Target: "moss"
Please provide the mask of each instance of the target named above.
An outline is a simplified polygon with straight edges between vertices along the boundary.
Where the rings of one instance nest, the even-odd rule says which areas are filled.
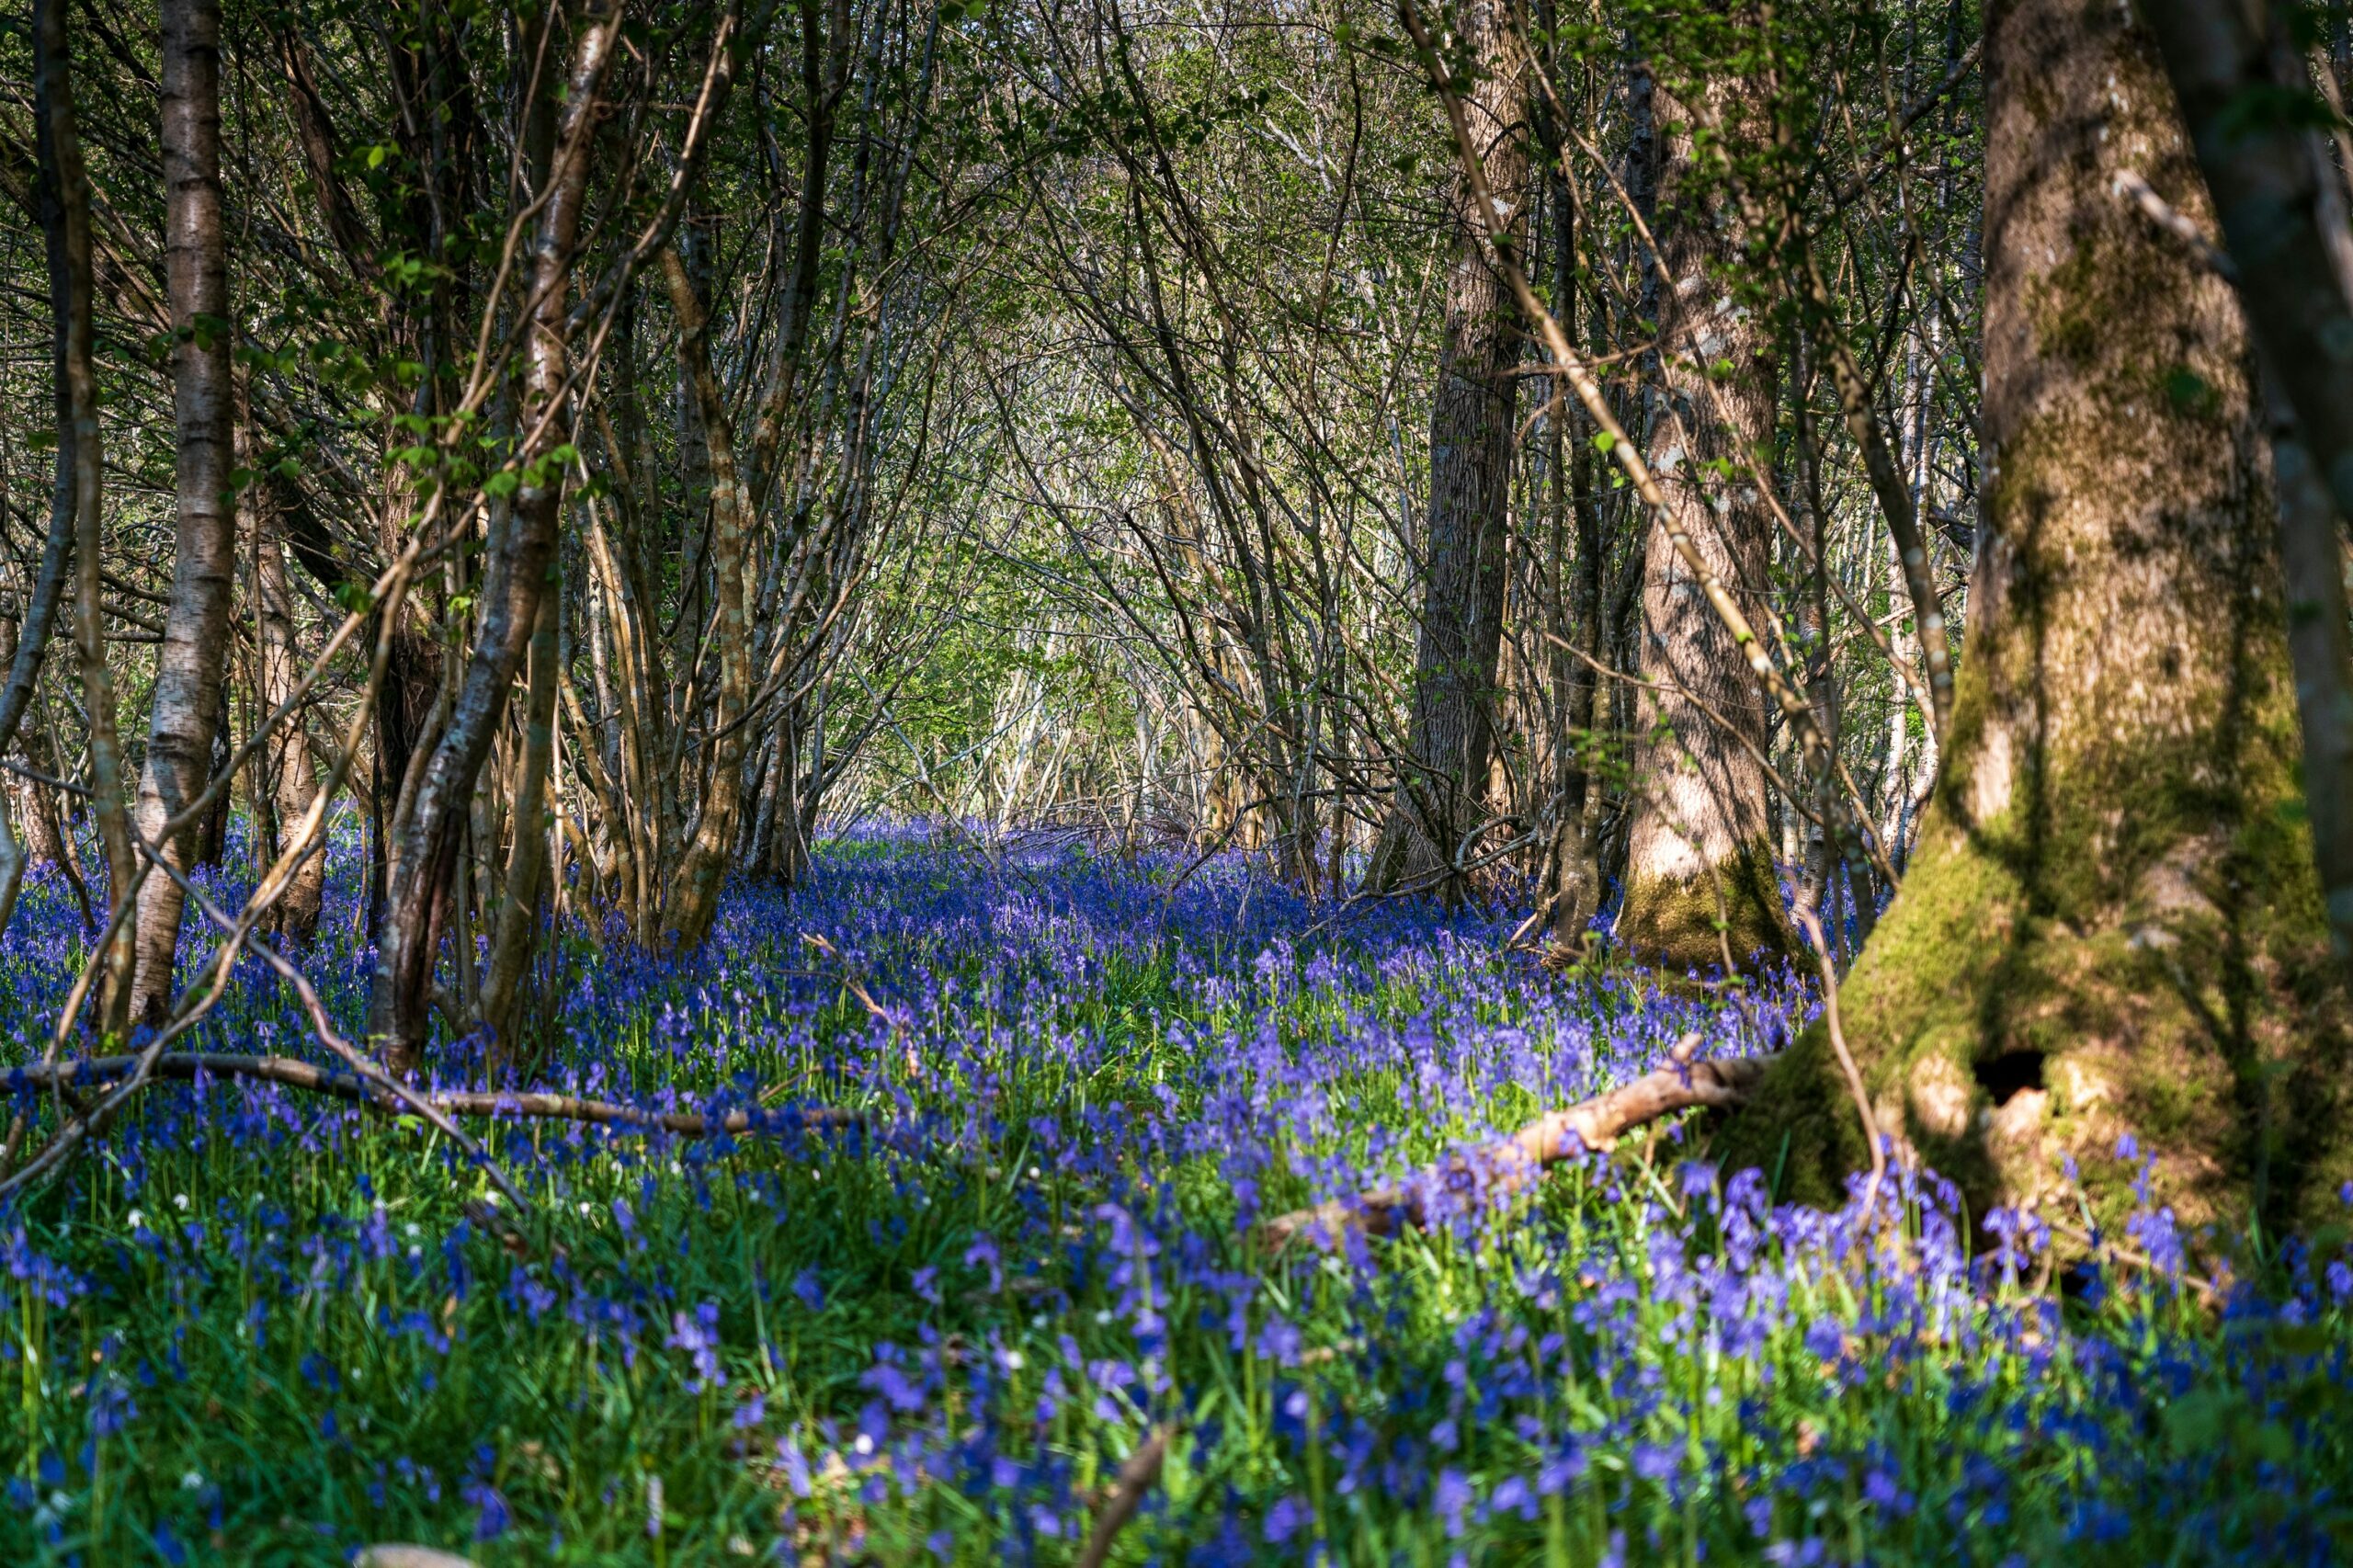
[[[1969,833],[1941,797],[1904,889],[1841,989],[1843,1026],[1884,1125],[1964,1190],[1975,1210],[2056,1192],[2071,1155],[2096,1213],[2113,1222],[2132,1206],[2132,1167],[2111,1153],[2126,1131],[2157,1157],[2160,1193],[2189,1221],[2292,1222],[2325,1213],[2353,1164],[2340,1085],[2348,1058],[2347,1004],[2329,961],[2306,840],[2290,810],[2293,781],[2270,744],[2255,746],[2232,812],[2200,790],[2143,791],[2122,835],[2082,780],[2042,811],[2032,833],[2017,812]],[[1851,1101],[1819,1024],[1779,1061],[1751,1104],[1719,1127],[1719,1150],[1730,1163],[1781,1169],[1780,1196],[1823,1202],[1866,1157]],[[1998,1063],[2032,1062],[2041,1083],[1998,1105],[1988,1086]],[[2116,759],[2109,793],[2164,771],[2146,757]],[[2095,832],[2111,838],[2104,855],[2086,841]]]
[[[1665,971],[1712,972],[1724,969],[1727,952],[1735,970],[1758,958],[1777,960],[1793,949],[1768,845],[1753,841],[1740,853],[1700,874],[1688,878],[1631,878],[1614,931],[1619,942],[1643,960]]]

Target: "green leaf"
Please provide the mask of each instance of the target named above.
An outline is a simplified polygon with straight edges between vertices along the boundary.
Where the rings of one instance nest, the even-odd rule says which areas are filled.
[[[2177,1455],[2188,1456],[2209,1449],[2228,1429],[2238,1408],[2235,1397],[2227,1392],[2209,1389],[2194,1391],[2169,1404],[2164,1417],[2167,1439]]]
[[[1596,432],[1592,438],[1593,445],[1597,451],[1604,454],[1610,453],[1617,442],[1617,438],[1610,431],[1603,430]]]

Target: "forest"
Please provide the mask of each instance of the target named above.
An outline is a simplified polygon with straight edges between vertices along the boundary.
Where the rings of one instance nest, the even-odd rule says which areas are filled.
[[[0,1561],[32,1564],[2336,1564],[2353,1549],[2353,11],[2319,0],[32,0],[0,24]]]

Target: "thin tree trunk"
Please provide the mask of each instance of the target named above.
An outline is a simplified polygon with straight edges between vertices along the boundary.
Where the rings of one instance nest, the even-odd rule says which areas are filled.
[[[176,490],[175,575],[158,663],[146,757],[137,801],[136,830],[176,869],[188,869],[200,849],[198,824],[158,844],[165,826],[207,786],[222,713],[223,668],[235,564],[234,515],[230,498],[233,452],[231,327],[220,166],[220,14],[217,0],[165,0],[162,11],[163,154],[165,187],[166,290],[172,325]],[[140,892],[132,1014],[159,1022],[170,996],[184,894],[172,877],[148,877]]]
[[[75,119],[63,0],[35,0],[35,69],[44,224],[52,313],[58,439],[56,506],[74,518],[76,634],[88,729],[92,806],[108,861],[110,909],[121,909],[131,898],[134,865],[124,799],[115,700],[107,660],[102,598],[102,465],[93,358],[91,193]],[[132,946],[127,920],[105,956],[101,1029],[109,1037],[126,1033],[130,1013]]]
[[[549,838],[544,821],[552,764],[561,596],[551,591],[541,595],[529,655],[525,742],[514,809],[515,831],[482,999],[481,1016],[492,1033],[492,1061],[497,1067],[517,1067],[514,1004],[519,981],[529,961],[539,926],[542,880],[547,868]]]
[[[281,536],[282,516],[273,504],[271,482],[266,477],[249,485],[244,494],[250,512],[255,554],[255,601],[259,645],[259,696],[265,718],[291,695],[301,674],[291,597]],[[256,793],[266,793],[278,824],[292,824],[303,820],[315,795],[318,779],[301,711],[290,717],[263,756],[274,759]],[[278,909],[279,932],[289,946],[306,948],[314,937],[323,902],[325,858],[322,851],[306,858]]]
[[[733,424],[709,358],[707,316],[686,267],[675,250],[664,252],[663,267],[674,310],[680,323],[679,359],[696,403],[705,443],[713,516],[710,554],[718,611],[716,632],[720,668],[710,786],[704,796],[699,828],[668,892],[663,920],[663,940],[688,949],[699,944],[709,931],[735,837],[747,727],[743,722],[752,687],[751,636],[744,588],[749,508],[736,464]]]

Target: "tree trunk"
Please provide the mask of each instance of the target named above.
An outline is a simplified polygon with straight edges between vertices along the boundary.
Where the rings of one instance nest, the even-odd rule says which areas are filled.
[[[2304,784],[2325,905],[2341,967],[2353,977],[2353,647],[2348,647],[2343,520],[2353,516],[2353,283],[2343,265],[2346,221],[2336,166],[2313,128],[2329,110],[2313,96],[2306,65],[2288,40],[2298,22],[2281,10],[2211,4],[2210,0],[2151,0],[2146,14],[2177,91],[2236,268],[2243,301],[2269,371],[2295,418],[2274,440],[2281,488],[2280,533],[2290,601],[2288,621],[2302,722]],[[2247,103],[2299,101],[2312,112],[2250,117],[2238,109]]]
[[[494,1068],[515,1070],[523,1065],[515,1049],[517,1030],[514,1005],[519,981],[528,963],[540,922],[541,882],[546,872],[549,837],[544,823],[554,748],[554,721],[561,595],[542,592],[529,654],[525,744],[515,808],[515,832],[480,1010],[492,1036],[491,1055]]]
[[[162,9],[163,156],[165,176],[166,286],[171,322],[177,494],[174,585],[160,649],[148,745],[137,801],[136,832],[173,866],[186,870],[200,849],[198,823],[164,840],[164,827],[202,792],[210,775],[216,726],[222,722],[222,682],[235,552],[234,517],[230,496],[233,451],[230,321],[220,163],[220,14],[217,0],[165,0]],[[170,997],[184,894],[172,878],[155,873],[142,885],[137,922],[133,1016],[159,1022]]]
[[[1621,943],[1660,967],[1677,971],[1745,966],[1755,954],[1779,955],[1790,946],[1776,875],[1768,788],[1768,704],[1741,647],[1711,606],[1691,570],[1654,519],[1644,556],[1626,892],[1615,931]],[[1739,259],[1733,224],[1698,157],[1688,113],[1670,101],[1664,85],[1654,89],[1669,145],[1661,187],[1659,230],[1661,374],[1673,413],[1659,461],[1668,504],[1713,573],[1737,597],[1752,596],[1766,585],[1774,524],[1745,469],[1750,456],[1772,442],[1776,389],[1773,335],[1763,319],[1731,299]],[[1736,84],[1710,88],[1729,110]],[[1731,478],[1709,470],[1729,462]]]
[[[290,696],[301,676],[290,591],[279,528],[283,525],[267,476],[246,488],[255,548],[255,596],[259,647],[260,698],[264,720]],[[262,754],[274,761],[260,781],[278,824],[290,825],[303,821],[317,790],[317,778],[301,714],[299,710],[286,721]],[[323,901],[325,857],[323,850],[305,858],[278,910],[279,935],[290,947],[305,949],[314,937]]]
[[[1870,1083],[1879,1119],[1984,1206],[2071,1200],[2063,1163],[2073,1155],[2103,1221],[2130,1207],[2134,1164],[2114,1154],[2127,1131],[2157,1158],[2158,1196],[2190,1223],[2313,1216],[2347,1174],[2347,999],[2334,974],[2294,772],[2298,748],[2271,493],[2245,328],[2229,288],[2117,191],[2129,172],[2201,227],[2212,215],[2154,47],[2130,10],[2091,0],[2008,0],[1988,13],[1984,535],[1946,763],[1904,886],[1841,992],[1845,1030]],[[1782,1147],[1799,1196],[1821,1197],[1862,1152],[1819,1030],[1788,1054],[1760,1101],[1732,1126],[1734,1154],[1769,1165]]]
[[[88,726],[91,801],[108,865],[110,915],[131,898],[133,858],[124,801],[116,706],[106,654],[102,595],[102,464],[93,354],[93,277],[90,187],[78,137],[63,0],[35,0],[35,67],[41,195],[53,329],[53,363],[58,437],[55,506],[74,517],[76,640]],[[100,1014],[102,1032],[118,1037],[128,1029],[133,948],[127,921],[106,953]]]
[[[1408,888],[1457,899],[1467,890],[1457,860],[1483,817],[1504,608],[1517,368],[1522,343],[1515,302],[1489,258],[1483,220],[1472,210],[1468,180],[1457,179],[1452,216],[1460,239],[1449,286],[1438,386],[1431,418],[1427,538],[1408,738],[1392,807],[1367,874],[1367,886],[1382,891]],[[1463,0],[1457,24],[1481,71],[1464,106],[1488,188],[1498,201],[1518,201],[1528,184],[1526,60],[1504,0]]]
[[[509,517],[490,542],[480,594],[480,629],[445,727],[419,777],[413,803],[401,819],[370,999],[370,1027],[392,1072],[407,1074],[419,1067],[429,1031],[435,961],[474,786],[531,632],[554,552],[565,465],[544,460],[567,433],[559,404],[567,382],[569,283],[585,191],[588,154],[601,82],[621,12],[617,5],[582,26],[564,87],[561,126],[533,247],[519,428],[530,434],[519,457],[521,480]]]
[[[693,394],[705,443],[712,514],[710,557],[718,614],[716,628],[720,670],[710,779],[697,832],[665,902],[662,939],[684,949],[699,945],[710,930],[736,832],[746,733],[744,718],[752,688],[751,638],[744,585],[749,524],[748,506],[735,458],[733,426],[708,354],[708,319],[688,272],[676,251],[665,251],[662,261],[673,307],[679,320],[681,369]]]

